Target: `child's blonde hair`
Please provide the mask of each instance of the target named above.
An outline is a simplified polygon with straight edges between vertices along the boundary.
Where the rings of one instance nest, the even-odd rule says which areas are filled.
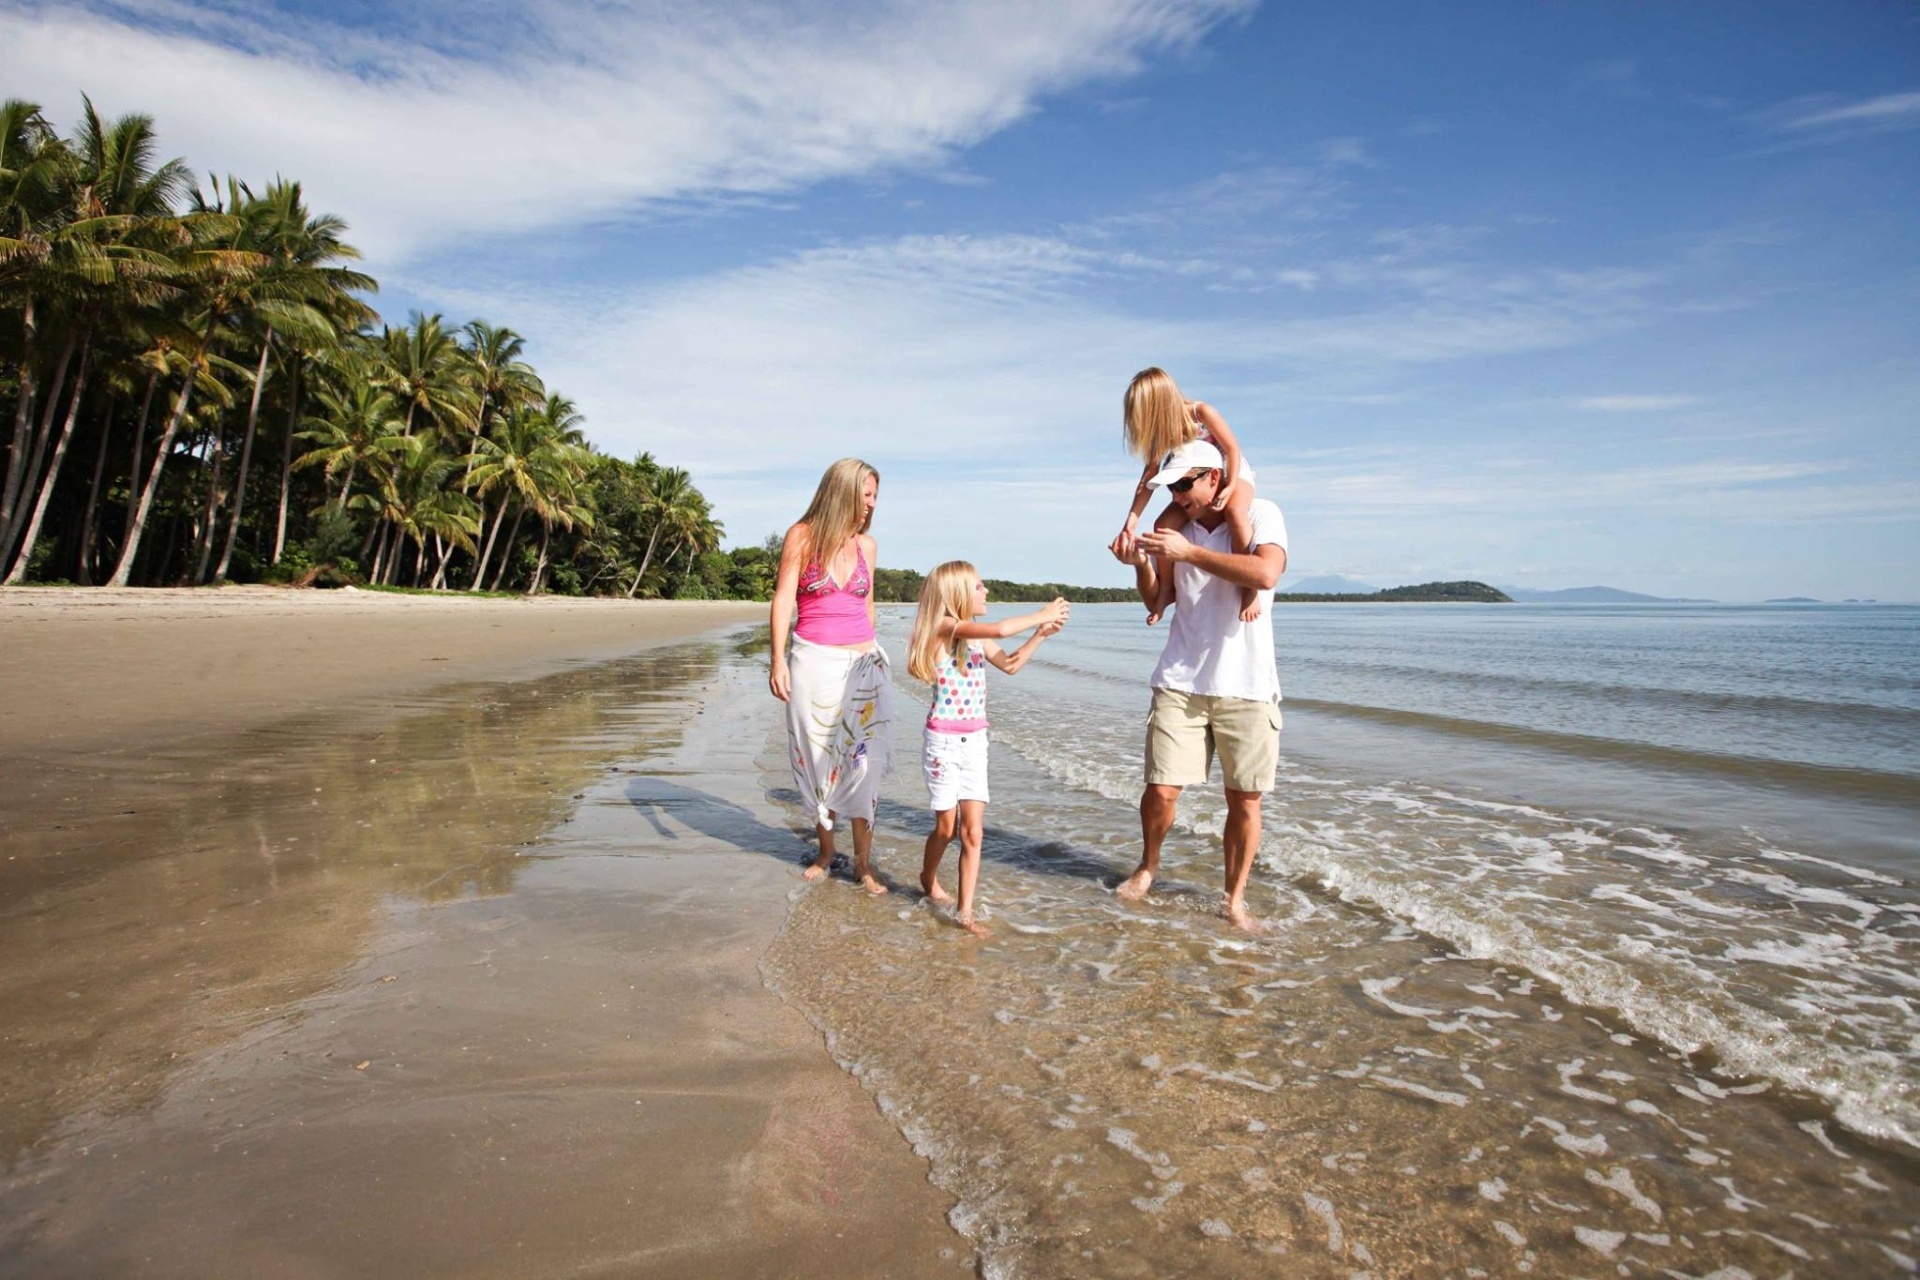
[[[908,671],[913,677],[931,685],[937,678],[937,654],[945,647],[956,663],[960,662],[965,642],[957,634],[957,624],[970,620],[974,583],[979,579],[974,564],[956,559],[937,566],[923,582],[909,646]],[[956,623],[950,645],[942,644],[941,626],[949,618]]]
[[[862,509],[862,488],[868,475],[879,480],[878,471],[860,459],[849,457],[832,463],[823,474],[810,504],[799,521],[805,530],[807,561],[826,568],[825,559],[834,555],[850,536],[867,528],[869,517]]]
[[[1134,376],[1123,398],[1123,435],[1129,451],[1144,462],[1156,462],[1180,446],[1196,438],[1197,430],[1184,398],[1171,376],[1158,367],[1148,367]]]

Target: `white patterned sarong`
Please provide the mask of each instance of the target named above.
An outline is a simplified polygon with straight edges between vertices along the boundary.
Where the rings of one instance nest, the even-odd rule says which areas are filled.
[[[802,801],[814,808],[817,824],[832,830],[834,815],[870,821],[875,817],[880,786],[890,767],[891,686],[888,655],[877,645],[865,652],[811,643],[794,636],[787,658],[791,684],[786,711],[791,766]]]

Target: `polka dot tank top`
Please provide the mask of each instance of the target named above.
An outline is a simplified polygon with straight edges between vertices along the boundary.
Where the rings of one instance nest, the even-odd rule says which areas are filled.
[[[933,698],[926,727],[934,732],[967,733],[982,731],[988,728],[986,713],[986,675],[987,661],[983,648],[976,644],[970,644],[964,666],[956,663],[950,650],[943,649],[936,662]]]

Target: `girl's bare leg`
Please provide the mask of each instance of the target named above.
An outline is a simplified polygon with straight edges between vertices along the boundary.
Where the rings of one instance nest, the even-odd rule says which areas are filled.
[[[935,902],[947,902],[952,900],[938,882],[938,871],[945,852],[956,831],[956,810],[936,811],[934,826],[925,843],[921,884],[929,899]]]
[[[870,894],[878,896],[888,892],[887,886],[876,877],[871,864],[872,826],[871,820],[856,818],[852,820],[853,827],[854,853],[852,872],[854,879]]]
[[[1236,552],[1251,553],[1253,534],[1251,514],[1251,504],[1254,498],[1253,487],[1244,481],[1238,481],[1230,492],[1226,513],[1232,544]],[[1266,593],[1253,588],[1242,588],[1240,620],[1250,622],[1257,620],[1263,613],[1266,601]]]
[[[962,800],[959,805],[961,851],[959,861],[959,901],[957,919],[959,925],[977,938],[989,938],[991,931],[973,918],[981,857],[985,802]]]
[[[809,881],[819,880],[827,875],[835,852],[834,834],[832,828],[816,823],[816,831],[818,851],[816,858],[803,870],[803,878]]]
[[[1183,529],[1187,522],[1187,517],[1177,504],[1169,503],[1156,518],[1153,528],[1155,532],[1176,531]],[[1146,619],[1147,625],[1154,625],[1162,618],[1162,611],[1150,611]]]

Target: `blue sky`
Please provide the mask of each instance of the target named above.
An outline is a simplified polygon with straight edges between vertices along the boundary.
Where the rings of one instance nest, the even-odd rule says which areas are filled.
[[[1093,2],[815,5],[401,0],[385,4],[0,3],[0,93],[37,99],[65,124],[85,89],[108,112],[153,112],[167,147],[202,170],[302,178],[315,205],[349,218],[396,323],[413,307],[517,327],[548,382],[579,401],[597,445],[690,467],[735,541],[757,541],[797,516],[826,462],[856,452],[884,474],[876,531],[885,564],[919,568],[960,555],[1005,578],[1125,581],[1105,551],[1138,470],[1119,447],[1118,398],[1133,371],[1156,362],[1224,413],[1290,524],[1293,578],[1337,572],[1380,585],[1460,576],[1538,588],[1607,584],[1672,596],[1920,599],[1920,9],[1908,3],[1740,4]]]

